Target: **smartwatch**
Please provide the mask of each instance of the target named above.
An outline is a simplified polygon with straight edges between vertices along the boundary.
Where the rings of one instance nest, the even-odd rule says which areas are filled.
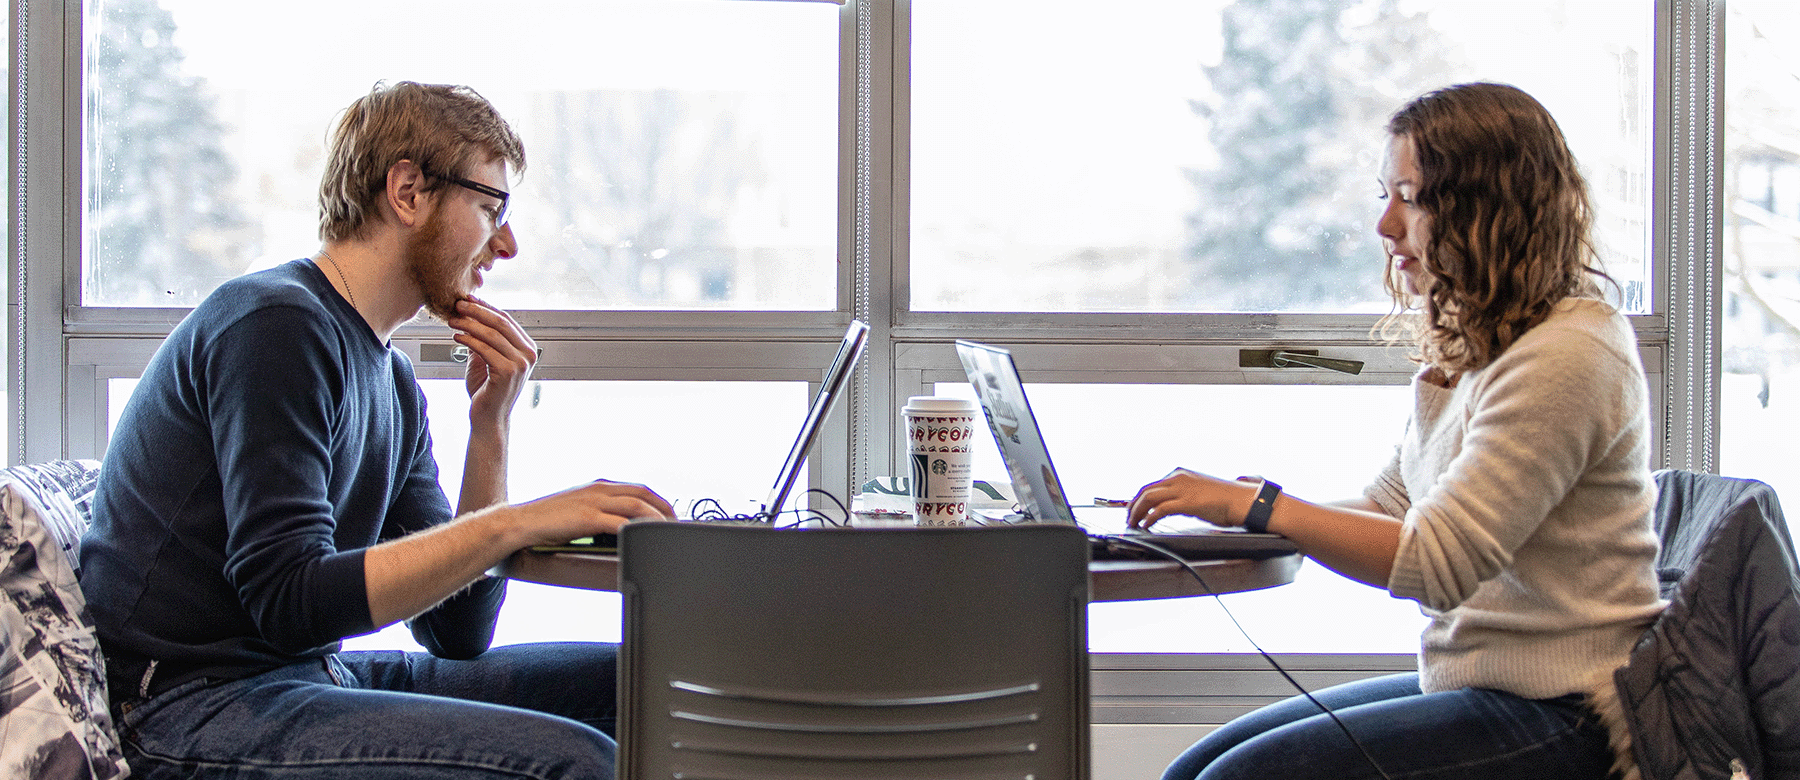
[[[1275,501],[1282,489],[1280,485],[1267,478],[1255,478],[1260,484],[1257,494],[1243,521],[1243,527],[1248,531],[1254,533],[1268,533],[1268,525]]]

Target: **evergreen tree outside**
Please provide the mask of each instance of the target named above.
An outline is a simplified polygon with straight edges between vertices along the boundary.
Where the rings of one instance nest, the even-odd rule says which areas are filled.
[[[221,282],[240,273],[255,252],[253,232],[230,198],[229,187],[235,174],[220,141],[224,131],[202,79],[182,75],[182,54],[174,44],[175,20],[153,0],[106,0],[90,4],[89,80],[86,96],[86,207],[83,300],[90,305],[192,306]]]
[[[1188,172],[1198,193],[1197,210],[1188,218],[1191,310],[1236,311],[1387,310],[1380,277],[1383,257],[1374,229],[1380,191],[1377,180],[1386,117],[1402,103],[1454,70],[1454,54],[1431,28],[1426,14],[1402,12],[1396,0],[1240,0],[1222,11],[1223,54],[1219,63],[1203,68],[1207,87],[1191,106],[1210,126],[1210,139],[1220,155],[1217,167]]]

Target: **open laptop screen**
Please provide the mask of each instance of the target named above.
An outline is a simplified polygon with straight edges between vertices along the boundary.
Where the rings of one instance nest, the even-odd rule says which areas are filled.
[[[835,357],[814,397],[808,412],[794,443],[790,449],[761,512],[771,520],[779,513],[789,497],[812,444],[816,441],[822,425],[848,386],[848,380],[865,348],[869,327],[861,321],[852,320],[841,342]]]
[[[1040,522],[1074,523],[1076,519],[1058,478],[1030,407],[1010,352],[1005,349],[959,339],[956,349],[993,432],[1024,514]]]

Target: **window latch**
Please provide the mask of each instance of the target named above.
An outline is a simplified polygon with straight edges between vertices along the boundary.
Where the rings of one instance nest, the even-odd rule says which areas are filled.
[[[427,343],[421,345],[419,353],[421,362],[434,363],[465,363],[469,360],[470,351],[468,347],[460,344]]]
[[[1313,368],[1334,371],[1354,375],[1359,375],[1364,365],[1364,361],[1319,356],[1318,350],[1240,350],[1240,368]]]

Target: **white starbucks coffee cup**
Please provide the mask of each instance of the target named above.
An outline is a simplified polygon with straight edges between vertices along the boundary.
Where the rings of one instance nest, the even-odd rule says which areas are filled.
[[[918,396],[910,398],[902,410],[909,439],[908,456],[915,522],[919,525],[963,525],[966,521],[972,481],[971,448],[976,437],[980,413],[975,402],[967,399],[937,396]]]

